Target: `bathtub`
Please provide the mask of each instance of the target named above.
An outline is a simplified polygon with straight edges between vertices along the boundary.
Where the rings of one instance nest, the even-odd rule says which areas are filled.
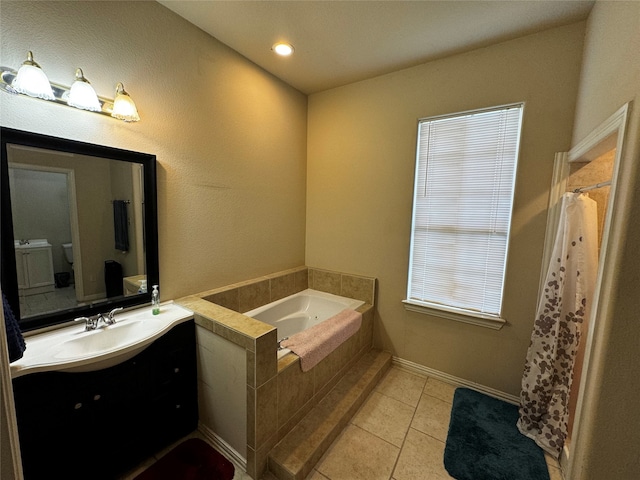
[[[328,319],[345,309],[356,309],[366,302],[361,301],[311,289],[307,289],[300,292],[244,313],[247,316],[276,327],[278,331],[277,336],[279,342],[283,339],[311,327]],[[278,359],[290,352],[287,348],[278,350]]]

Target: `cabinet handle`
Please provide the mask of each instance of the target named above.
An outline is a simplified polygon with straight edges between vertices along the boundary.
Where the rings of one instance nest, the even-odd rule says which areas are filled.
[[[100,394],[96,394],[95,396],[94,394],[93,400],[96,401],[100,400],[101,396]]]
[[[82,408],[82,404],[83,403],[79,402],[75,404],[74,409],[77,410],[81,408]]]

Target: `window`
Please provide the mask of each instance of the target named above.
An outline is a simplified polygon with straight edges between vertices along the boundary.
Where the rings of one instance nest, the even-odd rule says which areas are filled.
[[[505,323],[501,318],[502,298],[522,115],[523,103],[490,109],[419,120],[410,260],[406,306],[409,310],[432,313],[470,323],[499,328]]]

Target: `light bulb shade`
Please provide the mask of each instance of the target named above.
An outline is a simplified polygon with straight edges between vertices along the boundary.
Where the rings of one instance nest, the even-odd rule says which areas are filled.
[[[116,90],[116,94],[113,106],[112,117],[120,119],[129,122],[136,122],[140,120],[135,104],[123,87],[122,83],[118,83]]]
[[[101,105],[95,91],[83,74],[82,70],[79,67],[76,71],[76,79],[70,89],[67,104],[76,108],[97,112],[101,111]]]
[[[55,98],[49,81],[46,75],[37,63],[33,61],[33,55],[29,50],[27,59],[19,69],[16,77],[13,81],[11,86],[16,92],[30,96],[47,100],[55,100]]]

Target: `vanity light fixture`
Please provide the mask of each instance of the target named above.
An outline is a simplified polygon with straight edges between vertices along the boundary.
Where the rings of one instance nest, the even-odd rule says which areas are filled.
[[[291,44],[284,42],[278,42],[272,46],[272,50],[277,54],[281,56],[289,56],[294,52],[294,48]]]
[[[128,122],[136,122],[140,120],[135,104],[123,87],[122,83],[117,83],[115,100],[98,96],[79,67],[76,71],[75,80],[71,87],[50,82],[42,69],[33,59],[33,53],[29,51],[26,60],[17,72],[9,67],[0,66],[0,89],[11,94],[21,94],[75,108],[91,111],[116,118]]]
[[[125,91],[122,83],[118,83],[116,89],[116,94],[111,115],[126,122],[136,122],[140,120],[135,104],[127,92]]]
[[[49,81],[46,75],[39,65],[34,61],[32,52],[28,50],[27,59],[19,69],[17,74],[12,82],[13,89],[18,93],[46,100],[55,100],[54,95]]]
[[[76,80],[75,80],[70,89],[67,102],[68,105],[81,109],[97,112],[101,111],[101,106],[97,95],[90,83],[84,76],[82,70],[78,68],[75,75]]]

